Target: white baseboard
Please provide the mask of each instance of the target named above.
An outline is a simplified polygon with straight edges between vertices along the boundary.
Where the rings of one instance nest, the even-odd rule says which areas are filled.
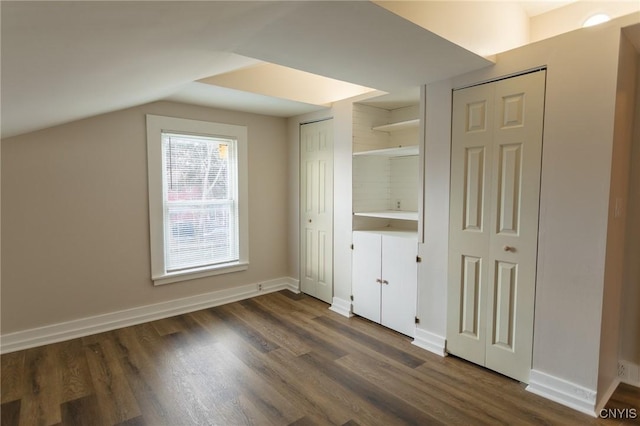
[[[533,393],[561,404],[596,418],[596,399],[597,391],[575,384],[565,380],[536,370],[532,370],[530,376],[529,384],[526,389]]]
[[[412,344],[442,357],[447,356],[446,347],[446,338],[419,328],[415,328],[415,336],[414,340]]]
[[[640,365],[625,360],[621,360],[618,364],[622,367],[622,371],[620,375],[620,381],[633,386],[640,387]]]
[[[351,302],[346,300],[335,297],[332,298],[332,305],[328,308],[332,311],[349,318],[353,316],[351,306]]]
[[[280,278],[207,293],[150,305],[64,322],[7,334],[0,336],[0,353],[6,353],[63,341],[151,321],[221,305],[285,289],[299,294],[299,281],[289,277]]]

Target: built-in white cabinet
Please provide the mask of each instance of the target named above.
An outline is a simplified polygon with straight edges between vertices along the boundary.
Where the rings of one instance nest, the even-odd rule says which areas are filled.
[[[415,333],[418,267],[417,263],[419,211],[421,186],[419,169],[420,149],[419,137],[420,132],[419,107],[418,102],[393,109],[387,109],[368,104],[354,104],[353,113],[352,203],[353,213],[352,293],[353,299],[352,307],[353,313],[412,337]]]
[[[353,313],[412,337],[414,336],[417,292],[417,254],[418,248],[417,235],[414,231],[386,230],[371,230],[367,231],[354,231],[353,236],[352,290],[353,296]]]

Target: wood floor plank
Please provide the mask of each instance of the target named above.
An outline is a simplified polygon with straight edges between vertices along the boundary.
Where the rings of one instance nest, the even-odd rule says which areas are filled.
[[[333,319],[325,316],[319,316],[313,320],[331,329],[336,331],[352,341],[356,341],[386,356],[406,365],[411,368],[414,368],[424,364],[424,360],[413,356],[407,352],[385,343],[369,335],[349,327],[341,324]]]
[[[148,351],[139,340],[139,336],[134,328],[129,327],[116,331],[120,353],[124,354],[120,360],[124,373],[144,419],[151,425],[178,424],[185,418],[181,413],[176,413],[178,407],[182,406],[182,395],[173,389],[167,387],[167,381],[162,379],[166,376],[156,368],[156,361],[159,357],[156,351]]]
[[[61,385],[61,379],[59,363],[59,352],[60,344],[54,344],[26,350],[23,377],[24,394],[22,398],[20,416],[20,424],[55,424],[61,421],[60,405]]]
[[[311,349],[303,340],[296,336],[283,330],[279,326],[268,321],[264,321],[263,318],[251,309],[246,307],[239,303],[228,305],[228,309],[236,316],[258,330],[279,346],[285,348],[295,355],[300,355],[309,352]]]
[[[342,424],[351,419],[357,418],[364,425],[385,425],[394,424],[395,418],[378,407],[355,393],[334,377],[326,374],[326,366],[332,364],[332,360],[327,359],[320,355],[313,352],[296,357],[292,357],[285,351],[274,351],[268,356],[276,361],[277,366],[286,366],[286,371],[280,371],[281,375],[292,374],[303,381],[299,385],[302,394],[315,405],[319,407],[324,407],[324,413],[317,413],[318,419],[330,415],[332,419],[329,424]],[[322,369],[312,368],[308,358],[313,353],[313,359],[325,360],[325,364]]]
[[[231,304],[50,345],[1,355],[2,383],[1,425],[7,425],[178,426],[185,425],[360,425],[445,424],[572,425],[589,426],[640,425],[639,419],[595,419],[528,392],[522,384],[453,356],[442,358],[413,345],[411,339],[359,317],[346,318],[329,310],[327,304],[309,296],[282,291]],[[640,410],[640,389],[621,384],[606,407],[616,410]]]
[[[370,384],[370,383],[347,369],[340,366],[334,363],[327,363],[319,356],[313,353],[309,353],[298,357],[304,360],[308,365],[320,370],[326,375],[336,382],[343,386],[378,409],[383,411],[387,416],[392,418],[392,424],[420,424],[441,425],[445,424],[430,414],[420,410],[407,403],[394,395]],[[384,422],[376,421],[367,424],[390,424],[388,420],[383,420],[379,418],[375,420],[381,420]]]
[[[349,392],[343,389],[320,372],[307,369],[300,359],[283,348],[264,354],[256,353],[249,348],[235,346],[231,349],[248,367],[274,386],[277,391],[306,412],[306,421],[317,424],[341,424],[345,422],[356,412],[367,413],[367,408],[359,407],[356,402],[356,398],[349,398]],[[376,418],[372,414],[371,419]]]
[[[99,406],[97,401],[97,397],[93,394],[88,396],[81,397],[73,400],[67,401],[61,404],[61,416],[63,425],[91,426],[108,425],[103,420],[105,419],[101,414]]]
[[[293,405],[272,388],[270,383],[262,380],[251,370],[246,367],[232,352],[228,352],[227,348],[237,349],[240,353],[253,352],[260,354],[268,353],[278,348],[274,346],[265,352],[265,344],[254,344],[261,341],[253,327],[243,321],[230,311],[221,313],[217,308],[192,314],[191,317],[217,335],[218,343],[190,350],[194,354],[200,350],[199,358],[210,361],[201,365],[201,376],[207,378],[211,384],[226,384],[225,388],[230,392],[232,407],[242,409],[235,413],[227,411],[225,420],[234,424],[261,424],[265,423],[284,424],[301,415]],[[212,319],[215,325],[211,324]]]
[[[148,424],[145,420],[143,416],[139,416],[139,417],[132,418],[119,423],[114,426],[145,426]]]
[[[3,426],[18,426],[19,424],[20,418],[21,400],[19,399],[13,401],[5,402],[0,405],[0,424]]]
[[[288,333],[299,338],[315,351],[330,359],[336,359],[349,353],[323,337],[309,332],[304,328],[290,320],[291,316],[287,317],[287,313],[281,313],[275,308],[268,308],[269,304],[263,299],[259,301],[248,300],[242,305],[247,307],[260,316],[263,320],[276,325],[284,330]]]
[[[0,401],[2,404],[20,399],[23,397],[25,390],[25,382],[23,377],[25,358],[25,351],[20,351],[11,353],[2,356],[0,366],[1,370]]]
[[[160,336],[163,336],[174,333],[184,331],[185,327],[184,323],[181,319],[181,316],[176,316],[172,317],[166,318],[160,320],[152,321],[151,324],[156,331]]]
[[[290,423],[304,414],[298,407],[278,392],[269,382],[262,380],[260,376],[251,369],[247,369],[240,359],[235,356],[233,352],[228,350],[225,345],[219,344],[212,348],[208,349],[207,353],[211,358],[210,368],[215,366],[221,373],[225,375],[227,380],[233,383],[234,388],[238,391],[238,395],[242,406],[250,413],[254,414],[250,417],[255,419],[255,424],[269,423],[278,425]],[[224,368],[218,368],[224,364]]]
[[[61,343],[59,357],[61,373],[61,398],[63,403],[91,395],[94,391],[89,368],[84,352],[82,342],[78,339]]]
[[[234,332],[240,336],[257,349],[263,352],[268,352],[278,348],[279,346],[266,337],[266,336],[256,329],[247,325],[241,319],[234,315],[233,311],[225,306],[218,306],[209,310],[221,318]]]
[[[130,388],[119,360],[113,341],[106,340],[101,342],[88,345],[84,347],[84,353],[91,371],[92,381],[100,411],[100,416],[109,424],[115,424],[141,415],[139,408]]]
[[[457,392],[453,394],[444,391],[440,388],[432,385],[426,386],[424,382],[412,376],[410,371],[400,369],[389,363],[379,361],[363,354],[354,354],[337,360],[338,364],[357,374],[370,382],[372,386],[378,386],[395,395],[418,409],[432,413],[447,424],[462,424],[473,423],[479,425],[488,425],[509,424],[498,417],[492,416],[483,410],[483,406],[474,401],[469,401]]]
[[[412,339],[402,334],[360,317],[356,316],[348,318],[328,310],[328,305],[322,301],[306,295],[299,299],[305,302],[297,304],[297,309],[291,308],[292,317],[301,318],[294,313],[305,309],[310,316],[317,320],[324,318],[328,318],[333,322],[370,337],[378,341],[382,341],[392,347],[399,349],[413,357],[424,361],[437,358],[438,356],[417,347],[411,344]],[[280,303],[287,302],[290,304],[296,303],[295,301],[285,295],[287,292],[279,292],[275,295]]]

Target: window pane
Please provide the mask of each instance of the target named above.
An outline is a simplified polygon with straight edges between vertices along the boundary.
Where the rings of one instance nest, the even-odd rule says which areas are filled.
[[[165,135],[165,166],[167,194],[168,201],[185,200],[222,200],[231,198],[229,184],[229,145],[230,141],[191,136],[171,135]]]
[[[218,264],[238,260],[237,227],[234,179],[230,179],[228,170],[236,170],[230,162],[234,160],[231,154],[233,141],[227,140],[184,135],[164,134],[163,138],[165,162],[165,210],[165,254],[166,270],[171,271]]]
[[[237,250],[232,233],[234,229],[233,222],[233,204],[208,204],[200,205],[175,203],[167,205],[167,223],[166,266],[168,271],[227,262],[237,260],[238,256]]]

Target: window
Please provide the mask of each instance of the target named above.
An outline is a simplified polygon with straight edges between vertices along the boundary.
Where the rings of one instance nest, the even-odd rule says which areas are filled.
[[[156,285],[248,269],[247,183],[247,127],[184,119],[147,115],[147,141],[149,188],[152,279]]]

